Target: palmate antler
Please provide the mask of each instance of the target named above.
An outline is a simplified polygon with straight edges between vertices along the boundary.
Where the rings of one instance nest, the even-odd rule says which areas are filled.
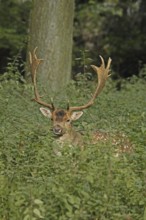
[[[91,65],[91,66],[97,74],[98,78],[98,82],[97,87],[93,95],[87,104],[80,106],[70,107],[68,104],[67,110],[71,112],[74,111],[82,110],[88,108],[93,105],[96,98],[100,93],[105,85],[106,81],[109,76],[109,74],[111,62],[112,61],[110,57],[108,60],[108,62],[106,67],[105,68],[105,63],[103,58],[100,55],[101,62],[102,62],[100,67],[94,66],[96,65]],[[37,71],[39,64],[44,60],[42,59],[38,59],[36,55],[37,46],[32,53],[30,51],[29,54],[30,62],[32,77],[32,79],[34,86],[35,99],[34,100],[38,103],[48,108],[53,111],[55,110],[53,103],[49,104],[43,101],[41,101],[41,97],[38,92],[37,88],[36,77]]]
[[[43,101],[41,101],[40,97],[41,97],[38,92],[37,88],[36,77],[37,71],[39,64],[44,60],[42,59],[38,59],[36,55],[36,53],[37,47],[36,47],[33,52],[29,52],[29,58],[31,70],[32,77],[32,81],[34,86],[35,99],[33,100],[35,101],[43,106],[44,106],[50,109],[50,110],[54,110],[55,108],[53,104],[54,103],[49,104]]]
[[[110,57],[108,60],[107,67],[105,67],[105,63],[103,58],[102,57],[101,55],[100,58],[102,63],[100,67],[94,66],[96,65],[91,65],[91,66],[97,74],[98,78],[98,82],[97,87],[92,97],[87,104],[80,106],[73,107],[69,107],[69,110],[72,111],[82,110],[87,108],[94,104],[94,101],[96,98],[100,93],[105,85],[107,79],[110,75],[109,74],[111,62],[112,61]]]

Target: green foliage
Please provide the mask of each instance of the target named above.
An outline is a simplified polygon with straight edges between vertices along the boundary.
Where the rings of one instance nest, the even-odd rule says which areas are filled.
[[[31,0],[24,0],[26,1],[18,0],[1,0],[0,3],[0,67],[2,71],[0,72],[2,73],[4,72],[6,67],[9,63],[8,58],[12,58],[15,54],[15,57],[17,53],[19,55],[21,54],[23,60],[25,60],[25,54],[26,46],[28,39],[28,28],[29,16],[31,5]]]
[[[30,1],[25,1],[22,3],[21,1],[15,0],[6,0],[8,1],[1,0],[0,5],[0,48],[3,49],[8,49],[13,51],[13,54],[15,54],[19,49],[23,47],[26,42],[27,35],[28,21],[29,14],[30,10]]]
[[[125,77],[130,76],[134,74],[138,74],[141,67],[145,62],[145,58],[146,54],[145,52],[146,44],[145,46],[146,38],[146,30],[145,26],[146,16],[145,17],[146,4],[144,0],[143,1],[133,0],[129,1],[115,0],[99,0],[97,1],[93,0],[91,1],[89,0],[85,2],[76,1],[76,10],[74,27],[74,46],[75,44],[74,53],[75,57],[79,57],[79,49],[84,50],[89,50],[91,59],[97,57],[97,52],[105,57],[111,56],[114,61],[113,66],[114,71],[118,72],[119,76]]]
[[[55,156],[54,149],[56,143],[50,132],[51,124],[39,112],[37,104],[31,101],[33,94],[32,85],[21,83],[17,73],[15,78],[11,78],[11,72],[15,72],[15,68],[13,64],[1,80],[0,87],[0,152],[0,219],[5,220],[36,220],[40,219],[63,220],[87,220],[91,219],[102,220],[129,220],[127,219],[141,220],[145,219],[146,189],[145,183],[146,179],[146,121],[145,96],[146,92],[145,81],[134,76],[131,80],[122,82],[122,90],[118,92],[115,88],[115,83],[109,80],[104,90],[92,108],[85,110],[84,115],[80,121],[76,125],[79,130],[84,130],[86,143],[85,150],[81,152],[79,148],[66,146],[62,150],[62,156]],[[113,133],[120,132],[126,134],[134,145],[134,151],[130,154],[124,154],[119,157],[114,157],[114,147],[111,142],[105,144],[101,142],[93,145],[90,144],[90,135],[91,130],[101,130]],[[82,78],[82,81],[72,82],[65,92],[67,92],[66,99],[69,98],[72,105],[86,102],[95,86],[95,83]]]

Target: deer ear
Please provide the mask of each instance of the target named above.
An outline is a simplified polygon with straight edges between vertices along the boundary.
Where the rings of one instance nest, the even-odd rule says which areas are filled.
[[[73,112],[71,116],[71,120],[73,121],[77,120],[82,116],[83,112],[81,111],[76,111],[78,112]]]
[[[51,118],[52,116],[52,112],[48,109],[44,108],[40,108],[41,113],[46,117]]]

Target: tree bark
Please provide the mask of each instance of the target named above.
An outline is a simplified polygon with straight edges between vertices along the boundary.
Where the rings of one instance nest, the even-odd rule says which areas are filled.
[[[39,67],[37,75],[39,80],[45,89],[50,92],[57,92],[67,84],[70,78],[71,72],[72,48],[73,19],[74,13],[74,0],[34,0],[31,14],[30,27],[29,42],[28,47],[28,51],[32,51],[36,47],[38,47],[37,53],[38,57],[44,59],[43,63]]]

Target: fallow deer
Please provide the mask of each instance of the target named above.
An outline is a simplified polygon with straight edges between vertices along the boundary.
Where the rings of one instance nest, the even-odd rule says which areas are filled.
[[[47,103],[41,100],[41,97],[38,92],[36,79],[37,71],[39,65],[43,60],[43,59],[38,59],[36,53],[37,47],[32,51],[34,52],[29,52],[30,67],[31,67],[32,80],[34,87],[34,92],[35,96],[34,101],[43,106],[45,106],[40,108],[41,113],[45,116],[51,119],[53,123],[53,132],[58,138],[59,142],[63,143],[66,142],[76,145],[82,146],[83,145],[82,138],[80,133],[76,132],[72,126],[72,122],[79,119],[82,115],[84,109],[88,108],[93,105],[96,98],[101,92],[102,91],[109,76],[111,62],[111,58],[108,59],[107,66],[105,66],[104,58],[100,55],[101,63],[100,67],[94,65],[90,65],[96,73],[98,77],[98,83],[95,91],[91,98],[85,105],[71,107],[68,102],[67,104],[67,108],[65,109],[55,108],[55,107],[52,101],[50,102],[52,103]],[[94,139],[93,144],[96,141],[102,140],[107,141],[109,137],[109,135],[98,131],[94,135]],[[130,147],[127,147],[127,141],[125,145],[125,147],[121,146],[120,152],[128,151],[127,150]],[[114,138],[113,139],[113,143],[116,145],[118,141],[118,139]]]

